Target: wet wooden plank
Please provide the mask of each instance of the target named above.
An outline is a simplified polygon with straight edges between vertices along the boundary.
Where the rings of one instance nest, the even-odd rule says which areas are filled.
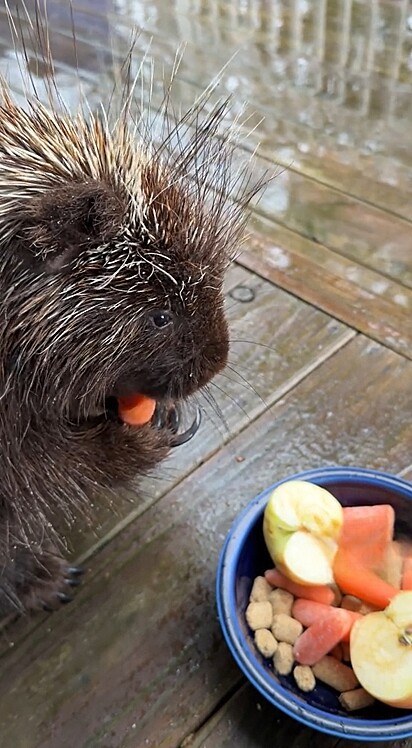
[[[349,325],[412,359],[412,291],[388,278],[330,250],[324,246],[276,224],[254,217],[253,230],[239,258],[241,264],[318,307]]]
[[[263,120],[250,139],[250,148],[258,146],[258,153],[279,167],[296,172],[410,221],[412,220],[412,188],[411,184],[412,170],[404,160],[396,160],[389,144],[383,153],[369,153],[366,147],[354,142],[353,132],[347,127],[346,132],[330,134],[313,132],[298,121],[286,120],[278,113],[275,120],[269,116]],[[351,139],[350,147],[342,148],[339,144],[340,139]],[[289,116],[287,108],[283,103],[285,117]],[[259,109],[253,117],[257,121],[260,113]],[[399,142],[403,142],[402,134],[398,134]]]
[[[170,28],[174,29],[173,40],[190,41],[188,61],[183,63],[180,77],[189,83],[202,86],[212,65],[223,64],[236,52],[235,64],[230,66],[225,84],[240,100],[249,102],[257,122],[265,117],[250,141],[261,144],[259,151],[286,168],[290,166],[296,170],[364,200],[411,219],[411,163],[405,107],[409,104],[412,79],[408,62],[411,47],[404,2],[398,6],[352,2],[348,28],[341,17],[346,3],[327,3],[307,3],[301,10],[287,2],[266,8],[264,4],[250,4],[242,10],[226,8],[225,4],[212,2],[195,8],[191,5],[179,23],[179,6],[173,8],[173,19],[165,12],[150,14],[147,5],[142,26],[154,34],[154,49],[170,37]],[[212,62],[205,51],[212,46],[215,51]]]
[[[217,748],[253,748],[273,748],[273,746],[287,746],[291,748],[337,748],[356,748],[367,743],[339,739],[310,729],[283,714],[268,703],[258,692],[248,685],[243,685],[215,715],[196,733],[192,733],[181,743],[180,748]],[[375,748],[406,748],[410,741],[376,741],[369,744]]]
[[[265,191],[259,203],[259,212],[288,228],[310,239],[320,243],[348,258],[404,285],[412,288],[412,256],[410,250],[412,238],[412,224],[374,207],[363,203],[316,182],[291,172],[283,171]]]
[[[308,729],[294,720],[286,716],[272,706],[255,690],[250,686],[244,684],[204,726],[197,732],[188,735],[181,744],[179,748],[235,748],[250,748],[254,746],[261,748],[273,748],[274,744],[294,748],[334,748],[338,742],[336,738]],[[383,744],[381,748],[388,748],[389,744]]]
[[[218,554],[230,524],[245,503],[273,481],[301,469],[328,464],[358,464],[398,473],[411,465],[412,427],[409,410],[412,363],[358,335],[231,442],[119,535],[91,561],[89,575],[74,604],[44,621],[21,645],[2,655],[0,690],[0,743],[25,748],[104,748],[177,748],[187,735],[197,729],[239,682],[239,674],[222,639],[215,613],[214,582]]]

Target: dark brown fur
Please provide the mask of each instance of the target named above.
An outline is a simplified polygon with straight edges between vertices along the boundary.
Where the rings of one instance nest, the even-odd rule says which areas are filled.
[[[96,120],[71,123],[68,114],[47,113],[36,101],[27,115],[14,105],[5,91],[0,122],[0,614],[54,606],[63,596],[71,575],[61,557],[60,532],[104,494],[153,469],[169,453],[171,430],[151,424],[132,429],[107,413],[104,407],[118,396],[141,391],[167,405],[185,400],[202,388],[225,366],[228,352],[228,331],[223,307],[222,282],[244,226],[244,207],[258,186],[248,191],[247,182],[241,182],[237,206],[229,201],[232,147],[215,139],[225,109],[217,107],[201,124],[197,109],[192,115],[192,136],[172,141],[170,128],[164,140],[145,158],[152,145],[148,131],[142,133],[139,147],[144,157],[137,156],[123,118],[110,131]],[[65,171],[64,158],[71,143],[77,146],[71,173]],[[170,325],[156,327],[156,314],[163,309],[170,317]],[[102,160],[97,172],[86,149],[99,151]],[[61,169],[43,151],[45,142],[61,160]],[[28,171],[35,176],[35,186],[24,183]],[[32,153],[41,153],[33,166]],[[180,124],[186,136],[188,122]],[[18,138],[19,154],[12,147]]]

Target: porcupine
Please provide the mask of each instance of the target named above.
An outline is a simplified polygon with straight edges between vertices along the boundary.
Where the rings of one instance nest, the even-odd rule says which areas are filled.
[[[0,122],[0,615],[53,607],[69,599],[66,591],[77,583],[78,570],[66,564],[61,546],[61,524],[66,527],[106,491],[113,491],[153,469],[167,455],[172,446],[193,436],[199,421],[179,437],[181,404],[208,384],[227,362],[229,339],[222,290],[225,272],[243,235],[247,203],[261,186],[239,178],[236,201],[229,194],[234,184],[230,130],[216,139],[228,102],[216,105],[201,121],[198,103],[173,126],[167,125],[162,141],[154,145],[148,127],[130,128],[131,97],[111,124],[107,117],[44,106],[34,94],[23,109],[14,102],[7,85],[3,83]],[[149,424],[133,428],[119,421],[115,399],[139,391],[157,400],[156,414]]]

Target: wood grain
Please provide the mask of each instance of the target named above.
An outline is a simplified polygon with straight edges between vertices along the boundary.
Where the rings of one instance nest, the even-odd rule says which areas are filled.
[[[328,249],[324,245],[316,243],[289,230],[260,219],[255,219],[250,237],[239,259],[240,263],[271,281],[320,308],[349,325],[407,357],[412,359],[412,291],[393,281]]]
[[[307,729],[301,724],[283,714],[272,706],[255,690],[251,686],[243,684],[239,689],[209,721],[197,732],[187,736],[181,744],[180,748],[264,748],[285,745],[295,748],[335,748],[338,740],[333,737]],[[382,748],[388,748],[388,744],[382,746]]]
[[[239,674],[222,640],[215,613],[214,580],[219,551],[231,522],[243,506],[265,486],[300,469],[328,464],[357,464],[398,472],[410,465],[412,426],[408,408],[412,363],[359,335],[313,372],[280,401],[195,472],[123,531],[91,561],[87,583],[71,607],[50,617],[25,640],[2,657],[2,679],[0,683],[0,744],[31,748],[114,748],[175,748],[212,713],[239,680]]]
[[[377,208],[368,205],[307,178],[289,171],[283,171],[265,191],[259,203],[259,212],[303,236],[325,245],[331,249],[348,258],[412,289],[412,262],[410,248],[412,237],[412,224]]]
[[[346,748],[356,748],[367,743],[345,740],[339,740],[335,737],[314,731],[284,715],[272,706],[249,685],[242,685],[235,694],[198,732],[188,736],[181,744],[179,748],[250,748],[271,748],[284,745],[293,748]],[[368,744],[377,748],[406,748],[408,741],[378,741]]]

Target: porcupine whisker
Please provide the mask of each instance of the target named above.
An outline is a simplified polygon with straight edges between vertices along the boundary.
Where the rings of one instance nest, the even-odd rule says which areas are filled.
[[[209,384],[202,391],[203,396],[211,407],[213,412],[218,418],[221,424],[227,429],[227,425],[225,417],[222,409],[213,393]]]
[[[231,401],[246,417],[249,423],[252,420],[248,412],[235,398],[235,397],[230,394],[220,385],[214,380],[209,383],[210,388],[213,388],[219,391],[223,396]]]
[[[238,368],[235,368],[229,361],[227,364],[227,368],[233,372],[242,382],[237,381],[237,385],[243,386],[253,392],[266,407],[269,407],[268,404],[263,397],[259,392],[251,383],[247,378],[242,375]]]
[[[228,433],[229,428],[222,410],[219,404],[210,389],[210,385],[208,385],[200,392],[195,395],[195,401],[201,403],[202,399],[206,404],[206,408],[203,408],[205,415],[216,430],[223,435]]]
[[[239,381],[240,376],[236,370],[228,364],[226,364],[226,368],[233,371],[237,376],[238,378],[231,377],[224,369],[221,373],[220,371],[219,377],[224,379],[229,382],[249,391],[252,389],[253,390],[250,384],[247,380],[245,381]]]
[[[253,341],[246,339],[237,338],[233,338],[230,340],[230,344],[237,344],[235,343],[246,344],[261,347],[274,353],[279,354],[279,351],[274,347],[264,343],[257,341]]]

